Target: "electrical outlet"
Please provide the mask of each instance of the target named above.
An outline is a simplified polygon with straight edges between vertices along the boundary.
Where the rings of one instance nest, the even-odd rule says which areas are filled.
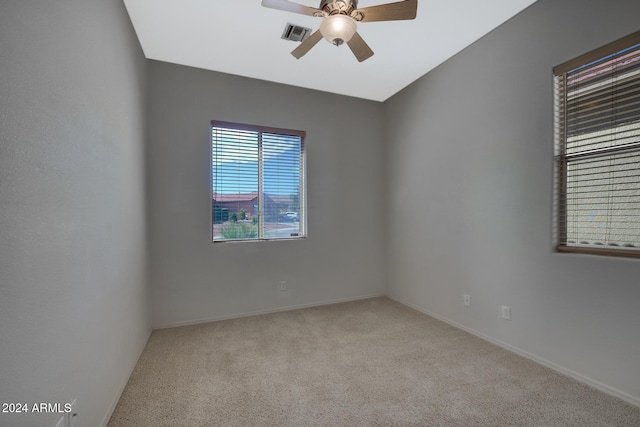
[[[500,317],[506,320],[510,320],[511,318],[511,310],[509,306],[502,305],[500,308]]]
[[[281,281],[280,284],[280,291],[286,291],[287,289],[287,282],[285,281]]]
[[[464,294],[463,297],[463,302],[464,306],[465,306],[469,307],[471,304],[470,295],[466,294]]]

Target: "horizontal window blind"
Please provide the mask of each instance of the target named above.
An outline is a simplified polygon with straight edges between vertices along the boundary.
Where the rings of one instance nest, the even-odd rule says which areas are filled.
[[[555,106],[557,185],[558,249],[562,251],[578,251],[616,255],[640,256],[640,32],[625,38],[554,69],[556,102]]]
[[[211,144],[212,180],[212,241],[289,239],[306,237],[306,222],[304,168],[304,132],[216,121],[211,122],[212,140]]]

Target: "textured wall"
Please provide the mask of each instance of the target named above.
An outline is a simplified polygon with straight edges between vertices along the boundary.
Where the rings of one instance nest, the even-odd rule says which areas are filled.
[[[541,0],[386,102],[389,211],[388,244],[389,265],[388,294],[531,355],[623,397],[640,405],[640,372],[638,365],[640,350],[640,285],[640,263],[636,260],[553,253],[552,246],[553,98],[551,67],[637,30],[640,1]],[[512,321],[497,318],[500,304],[512,306]],[[472,305],[465,309],[461,297],[470,293]]]
[[[0,402],[65,403],[77,398],[81,426],[97,426],[105,422],[150,332],[150,306],[146,278],[146,234],[144,182],[144,155],[146,92],[146,63],[121,0],[88,0],[37,1],[3,0],[0,4]],[[52,414],[0,415],[0,426],[49,426],[59,417]]]
[[[313,304],[384,293],[384,250],[382,239],[384,224],[384,174],[382,122],[383,104],[159,62],[150,61],[149,131],[149,176],[150,265],[153,299],[154,322],[156,326],[224,317],[307,304]],[[308,218],[308,239],[289,241],[212,244],[210,236],[210,123],[212,119],[301,130],[306,130]],[[278,291],[279,280],[288,281],[288,291]]]

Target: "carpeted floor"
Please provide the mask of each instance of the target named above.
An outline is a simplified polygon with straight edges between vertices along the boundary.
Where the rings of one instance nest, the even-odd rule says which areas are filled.
[[[640,409],[567,378],[537,364],[430,317],[386,298],[366,300],[176,328],[154,331],[109,422],[108,427],[133,426],[418,426],[598,426],[640,426]]]

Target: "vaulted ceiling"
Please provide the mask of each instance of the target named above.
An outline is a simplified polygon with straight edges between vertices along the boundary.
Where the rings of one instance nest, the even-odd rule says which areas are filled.
[[[286,24],[291,23],[317,30],[321,19],[262,7],[260,0],[123,0],[126,6],[146,57],[152,59],[297,86],[378,101],[385,100],[533,3],[536,0],[419,0],[416,20],[383,22],[358,23],[358,32],[376,54],[360,64],[346,45],[336,47],[322,40],[305,56],[298,60],[289,53],[300,43],[280,39]],[[384,0],[360,0],[358,4],[360,8],[386,3]],[[319,0],[297,0],[302,5],[319,7]]]

